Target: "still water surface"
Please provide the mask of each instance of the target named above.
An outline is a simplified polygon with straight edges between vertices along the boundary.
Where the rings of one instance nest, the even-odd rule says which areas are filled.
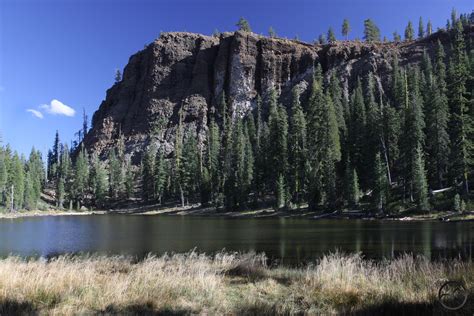
[[[186,252],[194,248],[202,252],[211,253],[225,249],[229,251],[248,251],[265,252],[270,259],[289,264],[296,264],[313,260],[324,254],[337,250],[348,252],[360,252],[367,257],[376,259],[396,257],[405,252],[420,254],[434,260],[460,256],[464,259],[472,260],[474,253],[474,222],[445,223],[441,222],[413,222],[346,220],[319,220],[274,218],[262,219],[239,219],[196,217],[163,216],[92,215],[90,216],[51,216],[0,220],[0,257],[12,254],[23,256],[52,256],[65,253],[80,253],[121,254],[141,257],[150,252],[158,255],[167,252]]]

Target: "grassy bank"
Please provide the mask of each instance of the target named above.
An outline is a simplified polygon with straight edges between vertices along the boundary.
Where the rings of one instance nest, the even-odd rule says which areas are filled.
[[[172,314],[306,314],[349,313],[361,314],[400,313],[430,314],[443,311],[436,301],[437,290],[442,279],[464,276],[471,291],[470,304],[463,309],[466,314],[472,314],[473,306],[474,264],[456,261],[432,263],[423,259],[406,256],[392,261],[376,262],[365,260],[357,255],[346,256],[335,254],[327,256],[313,265],[303,268],[267,267],[265,257],[261,255],[220,253],[212,257],[203,254],[190,253],[181,255],[150,257],[137,263],[127,258],[115,257],[81,257],[77,258],[65,256],[46,262],[40,260],[26,261],[12,257],[0,261],[0,314],[20,313],[69,314],[85,313]]]
[[[137,215],[149,216],[158,215],[181,216],[217,217],[232,218],[261,218],[274,217],[297,218],[320,219],[368,219],[414,221],[431,221],[435,220],[452,221],[474,221],[474,211],[461,213],[449,211],[442,211],[422,213],[416,212],[405,212],[398,214],[388,215],[367,213],[360,211],[343,211],[327,213],[322,213],[318,211],[310,211],[306,208],[302,208],[293,210],[275,210],[269,207],[237,212],[217,210],[213,207],[203,207],[198,204],[193,204],[185,207],[177,206],[165,206],[155,205],[141,206],[129,208],[106,210],[81,210],[83,211],[50,209],[44,210],[23,210],[12,212],[5,210],[0,210],[0,219],[5,218],[14,218],[44,216],[77,215],[112,214]]]
[[[5,218],[16,218],[26,217],[49,216],[57,216],[80,215],[104,214],[105,214],[105,211],[73,211],[59,210],[52,209],[48,210],[22,210],[13,212],[7,211],[0,212],[0,219]]]

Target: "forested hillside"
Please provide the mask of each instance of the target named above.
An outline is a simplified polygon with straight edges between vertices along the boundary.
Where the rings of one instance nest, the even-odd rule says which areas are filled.
[[[224,43],[230,53],[240,48],[233,37],[198,39],[202,52],[196,55],[207,62],[183,61],[151,76],[150,82],[141,79],[147,54],[164,54],[166,37],[132,58],[122,77],[119,73],[116,85],[109,90],[106,99],[94,116],[92,130],[88,130],[86,118],[78,144],[71,149],[60,142],[59,133],[49,154],[45,172],[40,153],[33,150],[28,160],[15,153],[7,146],[0,149],[0,177],[1,203],[5,208],[36,208],[42,189],[61,208],[108,207],[171,202],[179,204],[196,203],[237,211],[265,205],[280,209],[293,209],[304,207],[323,212],[346,208],[391,213],[412,209],[423,211],[452,210],[463,211],[473,206],[469,201],[473,179],[474,129],[474,31],[473,16],[454,14],[445,29],[434,32],[420,21],[417,41],[411,23],[405,29],[405,42],[395,33],[393,42],[381,41],[379,29],[368,19],[365,24],[365,42],[337,41],[332,29],[312,47],[305,43],[286,44],[272,33],[268,43],[260,39],[255,46],[260,54],[277,49],[296,56],[297,62],[280,63],[278,74],[262,60],[243,59],[224,67],[218,63]],[[341,51],[331,56],[331,48],[354,47],[343,52],[347,61],[353,53],[363,62],[337,64]],[[239,26],[242,34],[251,32],[248,23],[241,19]],[[187,79],[178,75],[186,68],[185,77],[190,72],[189,87],[179,88]],[[138,93],[127,84],[132,77],[143,93]],[[346,36],[350,29],[344,20],[342,35]],[[386,59],[392,48],[401,50],[405,55],[394,53]],[[202,83],[212,76],[212,88]],[[178,91],[162,96],[164,88]],[[421,58],[412,57],[421,51]],[[289,77],[288,84],[280,78]],[[145,93],[155,93],[149,99]]]

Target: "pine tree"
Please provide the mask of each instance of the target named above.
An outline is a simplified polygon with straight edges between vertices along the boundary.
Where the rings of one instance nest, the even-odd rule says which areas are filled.
[[[302,198],[305,194],[306,171],[307,149],[307,134],[306,121],[304,113],[300,103],[300,95],[298,89],[293,87],[293,100],[291,112],[289,139],[288,143],[289,147],[289,158],[290,174],[289,178],[290,184],[290,196],[292,201],[298,206],[302,202]]]
[[[93,194],[94,201],[96,206],[101,207],[105,204],[107,193],[108,184],[107,181],[107,173],[105,168],[99,159],[97,153],[94,152],[91,157],[91,166],[89,175],[90,177],[90,186],[92,190]]]
[[[416,150],[414,163],[413,168],[413,179],[414,189],[413,187],[414,200],[416,204],[419,209],[424,211],[429,210],[429,205],[428,201],[427,194],[428,189],[426,179],[423,155],[421,145]]]
[[[423,21],[421,15],[419,19],[418,32],[418,38],[423,38],[425,34],[424,30],[424,26]]]
[[[269,144],[268,148],[270,151],[268,155],[270,158],[269,164],[269,169],[272,170],[271,179],[269,178],[270,186],[275,193],[276,187],[276,183],[278,179],[280,173],[284,172],[282,163],[285,164],[282,158],[286,156],[287,152],[286,142],[280,138],[280,132],[279,128],[280,120],[279,114],[280,114],[277,102],[277,95],[275,89],[272,89],[269,93],[268,101],[269,117],[268,115],[269,137]]]
[[[397,33],[399,32],[394,31],[396,32],[393,32],[393,41],[397,42],[401,42],[401,36]]]
[[[360,192],[357,173],[354,167],[353,167],[349,158],[347,158],[345,165],[344,183],[345,187],[344,190],[344,198],[349,206],[354,207],[358,205]]]
[[[23,164],[20,157],[16,151],[12,158],[9,172],[8,173],[7,190],[9,189],[13,194],[9,193],[7,206],[12,204],[15,210],[22,209],[24,200],[25,178],[25,172]],[[13,199],[13,203],[11,203],[11,199]]]
[[[432,25],[431,20],[428,20],[426,33],[428,37],[429,36],[432,34],[433,28],[432,30]]]
[[[245,168],[245,141],[241,117],[236,119],[235,126],[232,131],[232,138],[229,156],[228,176],[225,187],[225,203],[227,209],[235,211],[243,208],[245,203],[245,188],[243,188]]]
[[[255,121],[254,116],[251,112],[244,119],[244,125],[247,135],[248,133],[248,138],[252,152],[253,155],[255,155],[257,147],[257,130]]]
[[[88,115],[87,117],[84,107],[83,110],[83,119],[82,134],[83,138],[85,137],[88,132]]]
[[[372,172],[374,171],[373,162],[373,158],[377,152],[379,152],[381,145],[381,141],[383,137],[382,129],[383,125],[381,125],[382,120],[381,109],[381,105],[377,103],[375,95],[375,84],[373,74],[369,71],[367,78],[365,89],[365,98],[364,102],[366,106],[366,137],[362,147],[363,147],[363,155],[365,170],[361,170],[368,178],[372,177]]]
[[[258,170],[257,177],[260,173],[262,177],[260,184],[261,191],[260,192],[260,196],[264,195],[265,193],[273,191],[273,183],[274,173],[271,167],[272,159],[271,154],[270,129],[267,122],[264,122],[262,126],[261,133],[261,141],[260,154],[257,158],[260,166]]]
[[[367,121],[365,105],[362,89],[362,85],[360,79],[357,79],[356,88],[352,91],[351,100],[351,109],[349,131],[349,150],[352,162],[359,175],[365,175],[367,167],[365,163],[364,155],[365,151],[364,145],[365,143],[367,131]],[[361,182],[363,182],[363,187],[366,188],[368,180],[367,177],[361,177]]]
[[[318,63],[315,72],[307,114],[308,124],[308,153],[309,157],[308,161],[309,167],[309,195],[308,200],[310,208],[314,210],[318,203],[323,202],[326,206],[333,207],[335,202],[335,180],[336,176],[335,171],[335,163],[341,159],[339,134],[336,113],[329,93],[325,94],[322,85],[322,75],[321,68]]]
[[[115,148],[112,148],[109,152],[108,158],[109,172],[109,188],[110,196],[116,199],[122,194],[123,190],[124,183],[123,178],[123,167],[119,157],[116,152]]]
[[[406,104],[406,100],[407,96],[406,93],[405,76],[405,72],[401,69],[399,65],[398,57],[395,53],[392,65],[392,88],[391,86],[394,102],[395,100],[395,108],[404,108]]]
[[[457,17],[457,13],[455,9],[456,8],[452,8],[451,15],[451,24],[453,28],[457,28],[456,27],[458,21]]]
[[[208,205],[211,200],[212,202],[212,196],[211,183],[210,174],[208,168],[204,164],[201,168],[199,178],[200,197],[201,205],[203,206]]]
[[[154,177],[154,195],[158,200],[161,205],[162,201],[162,200],[164,193],[166,181],[166,163],[164,157],[163,151],[159,150],[156,155],[155,160],[154,171],[153,169]]]
[[[449,160],[449,136],[447,132],[449,114],[448,101],[446,95],[446,76],[444,60],[445,56],[442,44],[438,40],[438,45],[436,53],[435,76],[432,81],[429,89],[425,107],[426,111],[426,131],[427,169],[431,186],[441,188],[443,187],[444,182]]]
[[[57,204],[59,208],[62,208],[66,198],[71,198],[72,192],[72,177],[73,173],[72,162],[69,154],[69,150],[66,144],[59,146],[61,147],[59,156],[60,158],[59,166],[58,166],[56,186]]]
[[[276,208],[279,209],[283,208],[286,204],[286,190],[284,176],[281,174],[279,174],[278,179],[276,185]]]
[[[277,161],[279,162],[277,170],[279,174],[283,175],[285,183],[285,187],[287,181],[286,177],[288,170],[288,116],[286,108],[281,104],[279,104],[278,109],[278,118],[276,134],[276,142],[278,150],[277,159],[275,162]]]
[[[197,192],[198,186],[199,163],[198,145],[194,136],[190,134],[188,134],[183,144],[182,158],[181,167],[179,170],[179,179],[180,179],[184,195],[187,201],[191,195]]]
[[[375,156],[374,167],[374,173],[373,171],[374,177],[373,190],[372,194],[374,206],[380,212],[385,210],[387,204],[388,192],[388,183],[385,168],[382,162],[380,152],[377,152]]]
[[[429,98],[430,91],[432,87],[434,81],[433,74],[433,69],[430,56],[428,54],[426,50],[424,50],[423,54],[423,58],[421,64],[420,90],[421,95],[425,104],[428,102]],[[424,108],[426,109],[426,105]]]
[[[57,180],[56,195],[57,203],[57,207],[61,209],[63,207],[65,199],[65,180],[63,177],[59,177]]]
[[[8,158],[6,157],[7,153],[5,149],[2,147],[0,147],[0,204],[1,204],[5,205],[6,203],[5,198],[6,200],[7,188],[6,186],[8,177],[7,169],[8,171],[7,164]]]
[[[288,119],[286,109],[281,105],[277,105],[277,98],[276,91],[272,90],[270,94],[269,103],[269,133],[270,131],[269,140],[269,144],[270,148],[269,157],[271,157],[270,168],[272,171],[271,187],[273,188],[273,191],[276,195],[277,186],[280,176],[282,176],[286,186],[286,177],[288,169],[288,124]]]
[[[371,19],[366,19],[364,22],[364,39],[368,42],[376,42],[380,41],[380,31],[379,29]]]
[[[345,38],[347,41],[348,37],[348,36],[350,32],[350,27],[348,19],[345,18],[342,25],[342,34]]]
[[[220,157],[220,182],[219,186],[223,193],[218,195],[218,200],[222,200],[225,196],[227,192],[227,188],[232,185],[228,183],[230,178],[232,174],[232,155],[234,126],[230,121],[228,125],[227,123],[223,128],[222,143]],[[229,205],[227,198],[224,204]]]
[[[413,68],[409,74],[407,88],[408,86],[408,103],[404,113],[405,122],[403,128],[404,131],[402,149],[402,155],[404,171],[404,185],[409,191],[410,200],[412,200],[413,196],[415,176],[413,173],[416,155],[416,149],[424,145],[424,134],[423,129],[425,128],[424,117],[419,89],[419,72],[418,68]]]
[[[414,38],[414,31],[413,26],[411,21],[409,21],[407,27],[405,29],[405,40],[408,41],[412,41]]]
[[[264,130],[266,130],[265,123],[262,117],[262,101],[259,95],[256,101],[256,110],[255,114],[256,128],[255,146],[254,153],[255,160],[254,169],[254,179],[256,194],[257,199],[262,196],[265,189],[265,177],[266,173],[265,171],[267,166],[266,161],[266,156],[267,152],[265,149],[265,139]]]
[[[131,161],[131,159],[128,155],[125,159],[125,172],[124,176],[125,186],[125,194],[127,199],[130,199],[133,195],[134,191],[135,175]]]
[[[59,134],[57,130],[55,136],[55,137],[51,154],[48,154],[48,179],[55,179],[57,176],[57,170],[59,165],[60,151],[60,145]]]
[[[236,23],[236,27],[237,25],[239,31],[250,32],[252,32],[249,22],[243,17],[240,17],[239,21]]]
[[[173,185],[176,186],[179,191],[181,203],[182,208],[185,204],[184,189],[184,185],[182,175],[182,156],[184,135],[183,134],[183,112],[181,108],[179,111],[179,119],[176,134],[175,136],[174,149],[173,176],[175,180]],[[224,119],[223,124],[225,127],[225,102],[224,103]],[[222,96],[225,101],[224,94],[222,92]],[[144,192],[145,198],[147,198],[146,192]],[[150,176],[152,173],[150,171]],[[150,165],[153,166],[153,164]]]
[[[320,34],[318,38],[318,40],[319,44],[323,45],[327,43],[327,40],[325,35],[324,34]]]
[[[44,180],[44,170],[43,163],[41,157],[41,153],[32,148],[29,158],[26,164],[26,171],[25,194],[25,203],[27,204],[26,208],[32,209],[36,208],[40,197],[43,186]]]
[[[474,177],[474,112],[474,44],[472,40],[470,40],[468,45],[470,52],[469,56],[470,64],[468,67],[470,75],[466,83],[466,87],[468,103],[467,107],[468,109],[468,115],[466,115],[466,127],[467,150],[467,161],[469,173],[468,173],[467,177],[471,179]],[[471,13],[470,22],[474,24],[474,12]],[[466,203],[463,200],[462,203]]]
[[[153,199],[155,190],[154,187],[154,171],[156,151],[154,146],[150,145],[145,152],[142,160],[141,169],[142,194],[143,199],[146,201],[150,201]]]
[[[326,96],[324,122],[321,136],[323,137],[322,143],[323,147],[321,152],[322,172],[323,181],[322,182],[324,193],[325,205],[332,208],[336,205],[336,167],[335,163],[341,160],[340,141],[336,115],[332,99],[328,93]]]
[[[307,199],[309,206],[309,208],[314,210],[321,201],[322,193],[322,184],[320,154],[319,152],[322,147],[319,142],[320,138],[320,131],[322,124],[322,118],[320,114],[321,104],[324,104],[325,100],[322,82],[322,74],[321,65],[317,64],[315,68],[312,86],[311,87],[311,93],[306,110],[307,125],[308,153],[307,169],[308,185],[308,195]]]
[[[36,201],[34,196],[33,181],[33,180],[30,173],[26,172],[25,174],[24,189],[24,199],[23,208],[24,208],[28,210],[32,210],[36,208]]]
[[[327,38],[330,43],[336,42],[336,38],[333,30],[331,26],[328,30],[327,37]]]
[[[243,203],[247,203],[247,198],[250,192],[253,187],[254,179],[254,168],[255,162],[250,135],[250,131],[248,122],[250,122],[248,119],[246,126],[244,129],[244,161],[242,181],[243,193],[243,198],[242,196]]]
[[[76,203],[83,204],[85,197],[85,193],[88,188],[89,170],[89,164],[87,152],[82,144],[79,154],[76,158],[74,169],[74,176],[73,187],[72,189]]]
[[[123,167],[123,166],[125,159],[125,141],[123,133],[120,131],[119,130],[119,134],[116,147],[114,148],[116,156],[117,159],[120,166]]]
[[[342,139],[347,133],[347,128],[345,120],[345,111],[343,103],[344,102],[343,95],[339,79],[335,72],[333,72],[330,78],[329,87],[328,86],[329,91],[336,113],[337,122],[338,122],[339,133]]]
[[[118,69],[117,68],[115,75],[115,83],[119,83],[122,79],[122,74],[120,70]]]
[[[220,190],[220,170],[219,157],[221,148],[220,143],[220,134],[219,127],[216,123],[212,117],[208,128],[207,146],[207,163],[206,167],[209,174],[210,190],[210,194],[212,199],[214,203],[217,203],[217,197]]]
[[[398,174],[398,164],[400,152],[399,147],[399,140],[401,132],[401,128],[400,115],[398,111],[393,107],[388,105],[384,107],[383,118],[383,123],[384,142],[385,152],[387,156],[388,162],[388,180],[390,185],[393,180],[393,175]]]
[[[469,191],[468,170],[469,158],[468,148],[473,149],[473,140],[467,138],[467,132],[472,129],[472,119],[470,120],[468,115],[469,111],[466,97],[467,93],[466,88],[466,81],[468,77],[467,60],[462,24],[459,20],[454,27],[454,42],[451,59],[449,65],[449,101],[451,110],[451,114],[449,126],[451,143],[451,164],[450,168],[451,176],[451,181],[454,183],[461,182],[463,187],[462,191],[466,196]],[[453,22],[456,18],[454,9]]]
[[[268,34],[270,38],[274,38],[278,36],[277,35],[275,31],[272,26],[270,26],[268,32]]]

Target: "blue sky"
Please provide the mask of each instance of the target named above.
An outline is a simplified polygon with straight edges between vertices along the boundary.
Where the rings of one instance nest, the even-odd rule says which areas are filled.
[[[255,33],[267,33],[269,26],[273,26],[279,36],[293,37],[297,34],[301,40],[311,41],[332,26],[339,38],[341,21],[347,17],[353,27],[349,38],[362,37],[363,19],[372,18],[388,38],[396,29],[401,35],[408,20],[412,20],[417,27],[419,15],[426,21],[430,18],[435,28],[444,26],[453,6],[459,12],[470,12],[474,7],[472,0],[361,0],[289,0],[285,1],[231,0],[167,0],[163,1],[89,0],[0,0],[0,132],[5,143],[9,143],[20,152],[27,154],[33,146],[45,152],[52,144],[56,129],[60,131],[61,140],[69,142],[81,125],[83,108],[90,117],[105,97],[105,92],[113,83],[115,69],[123,69],[130,55],[136,52],[155,39],[161,31],[185,31],[211,34],[216,28],[220,31],[233,31],[239,16],[247,17]]]

